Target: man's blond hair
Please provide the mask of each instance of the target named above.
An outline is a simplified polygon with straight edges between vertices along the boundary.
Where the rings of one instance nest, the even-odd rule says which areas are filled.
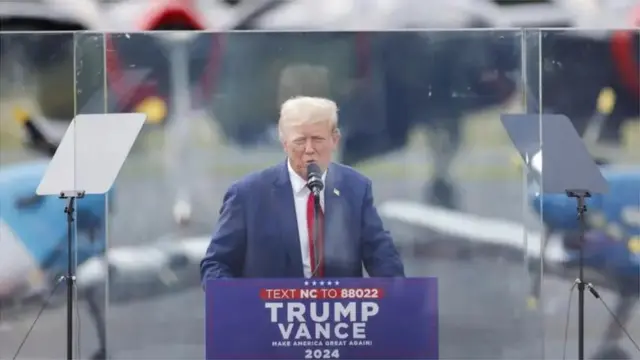
[[[278,126],[280,138],[283,139],[283,130],[288,126],[293,126],[306,123],[328,122],[331,127],[332,131],[338,131],[338,108],[336,103],[329,99],[319,97],[297,96],[289,99],[282,104],[280,111]]]

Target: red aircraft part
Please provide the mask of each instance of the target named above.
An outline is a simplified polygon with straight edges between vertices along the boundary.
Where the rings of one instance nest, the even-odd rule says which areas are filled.
[[[640,45],[636,43],[640,40],[636,35],[637,31],[624,30],[614,32],[611,43],[611,51],[616,67],[618,73],[624,86],[628,88],[631,93],[640,97],[640,66],[639,57]],[[632,26],[640,28],[640,5],[635,10],[632,16]]]
[[[154,7],[149,15],[142,18],[143,20],[140,27],[143,30],[147,31],[156,29],[162,25],[168,23],[183,23],[196,30],[204,30],[205,27],[196,14],[191,0],[175,0],[173,1],[168,1],[163,4]]]
[[[106,64],[109,86],[117,100],[117,105],[119,109],[138,106],[148,99],[155,98],[166,104],[168,99],[159,96],[157,86],[151,82],[147,82],[140,84],[128,84],[123,70],[125,66],[121,63],[116,46],[111,35],[106,34]],[[182,24],[195,31],[204,30],[206,27],[197,14],[191,0],[176,0],[167,2],[154,6],[150,13],[143,16],[139,28],[144,31],[152,31],[158,29],[167,24]],[[214,77],[217,72],[222,46],[221,36],[215,33],[212,37],[211,55],[202,77],[201,90],[203,94],[199,95],[204,99],[212,89],[215,82]]]

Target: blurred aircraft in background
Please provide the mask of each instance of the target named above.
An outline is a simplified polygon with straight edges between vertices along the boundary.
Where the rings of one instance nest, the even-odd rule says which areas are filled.
[[[95,0],[68,1],[66,0],[5,0],[0,11],[0,29],[3,31],[24,31],[33,32],[44,31],[48,32],[55,31],[64,31],[93,30],[101,26],[102,20],[100,16],[100,2]]]
[[[529,36],[524,50],[516,37],[459,32],[419,33],[290,33],[274,36],[268,33],[192,35],[180,39],[158,34],[131,34],[127,31],[190,30],[334,30],[434,29],[540,27],[617,28],[626,21],[633,1],[616,2],[616,7],[604,3],[563,0],[531,1],[466,0],[402,1],[345,0],[317,2],[306,0],[276,1],[123,1],[92,3],[104,16],[102,22],[84,20],[87,29],[110,31],[103,44],[76,38],[77,47],[84,49],[83,61],[91,60],[91,53],[99,54],[106,50],[109,88],[109,111],[141,111],[147,113],[150,123],[161,124],[188,117],[194,107],[214,115],[228,139],[243,147],[272,141],[278,103],[289,94],[327,95],[337,100],[342,110],[343,141],[341,162],[354,165],[403,148],[414,125],[427,125],[435,176],[425,190],[424,201],[456,208],[458,198],[449,178],[449,168],[461,140],[461,122],[467,113],[506,103],[521,85],[542,95],[542,111],[568,114],[581,134],[593,121],[595,96],[604,85],[612,88],[619,99],[610,115],[598,121],[596,137],[618,142],[621,122],[637,115],[637,85],[630,81],[638,64],[633,31],[585,33],[587,31],[545,33],[540,46]],[[78,95],[78,107],[105,109],[83,98],[102,86],[102,77],[86,73],[78,75],[78,83],[85,88]],[[72,118],[72,101],[43,106],[44,116],[62,119]],[[32,59],[44,59],[53,52],[52,46],[33,46]],[[148,71],[141,80],[129,81],[123,72],[132,67]],[[519,72],[521,50],[529,54],[524,84]],[[539,95],[527,98],[527,111],[538,111]],[[174,133],[186,133],[187,124],[174,126]],[[282,82],[289,83],[286,92],[276,92]],[[537,50],[541,50],[544,64],[540,64]],[[177,143],[190,141],[173,135]],[[542,68],[542,86],[536,81]],[[46,42],[63,42],[54,36]],[[190,217],[188,211],[177,219]],[[174,50],[183,47],[183,55]],[[65,72],[72,73],[72,63]]]
[[[637,30],[543,33],[540,44],[527,35],[525,50],[509,30],[493,30],[494,35],[453,31],[436,33],[293,33],[281,34],[255,33],[196,35],[188,30],[325,30],[444,29],[505,27],[621,27],[631,11],[588,7],[585,3],[605,7],[609,2],[448,0],[358,1],[257,1],[88,1],[10,1],[0,9],[1,31],[95,30],[112,32],[99,41],[95,34],[1,34],[0,57],[19,60],[35,78],[37,99],[43,118],[20,112],[16,117],[23,122],[31,147],[50,157],[58,144],[44,129],[48,125],[66,127],[75,112],[73,97],[51,95],[73,93],[74,47],[88,69],[107,68],[108,104],[94,100],[104,86],[102,75],[85,71],[78,74],[77,108],[81,111],[146,112],[150,125],[167,125],[172,139],[168,152],[185,147],[189,116],[199,108],[214,116],[226,136],[241,147],[272,141],[278,106],[283,97],[296,94],[331,96],[340,104],[344,134],[341,161],[354,165],[404,147],[414,125],[427,125],[434,156],[435,178],[425,192],[425,201],[447,207],[457,207],[456,193],[449,179],[449,166],[461,141],[461,122],[466,114],[505,103],[522,86],[539,96],[527,99],[527,111],[538,112],[541,95],[543,112],[566,113],[580,132],[605,141],[619,142],[619,128],[624,120],[638,116],[638,35]],[[0,305],[36,298],[41,302],[65,264],[66,225],[60,199],[35,197],[35,191],[48,163],[44,160],[1,168],[0,174],[1,234],[8,239],[0,248]],[[108,273],[110,301],[125,301],[198,286],[197,267],[209,241],[207,236],[184,239],[162,239],[146,246],[110,249],[108,259],[104,258],[104,223],[107,215],[104,196],[78,201],[78,289],[88,299],[101,298]],[[431,256],[464,255],[471,246],[474,253],[522,261],[523,252],[535,259],[544,258],[550,272],[571,279],[569,259],[572,249],[563,246],[566,213],[562,204],[551,202],[544,207],[554,235],[530,234],[528,248],[523,248],[521,224],[492,223],[495,227],[480,226],[477,219],[441,208],[420,207],[415,221],[436,232],[417,254]],[[605,174],[613,186],[630,182],[640,183],[639,171],[618,172],[613,169]],[[594,111],[597,93],[607,85],[617,100],[607,111]],[[379,207],[385,217],[411,216],[412,212],[394,210],[392,202]],[[529,54],[524,84],[520,72],[521,50]],[[174,210],[178,223],[189,219],[188,199],[185,210]],[[140,31],[181,30],[179,35],[134,33]],[[607,248],[617,255],[623,243],[606,240]],[[615,275],[601,284],[619,290]],[[102,321],[99,311],[92,311],[97,322]],[[131,77],[130,67],[143,72]],[[286,83],[284,94],[274,91]],[[541,243],[549,244],[541,256]]]
[[[539,40],[536,51],[530,51],[528,81],[531,95],[540,99],[531,99],[529,112],[539,111],[539,101],[541,101],[543,113],[559,113],[567,115],[573,122],[574,126],[587,140],[615,146],[620,145],[623,140],[623,127],[628,120],[638,120],[640,113],[640,4],[636,1],[608,2],[602,0],[598,8],[577,12],[573,15],[580,30],[557,30],[545,32]],[[605,115],[596,110],[596,101],[602,88],[609,88],[615,103]],[[625,7],[615,8],[616,4],[621,5],[627,3]],[[608,31],[600,30],[605,28],[613,29]]]
[[[1,30],[49,31],[82,29],[112,32],[99,42],[94,35],[52,34],[2,34],[2,40],[16,46],[3,47],[5,55],[13,49],[22,49],[37,79],[39,104],[46,121],[65,123],[74,116],[74,98],[51,103],[52,94],[73,86],[74,50],[89,69],[101,69],[102,54],[106,53],[108,94],[102,94],[104,77],[87,71],[77,73],[76,107],[81,111],[145,111],[151,124],[171,124],[168,152],[179,153],[189,142],[186,119],[198,108],[213,114],[226,136],[241,147],[271,141],[279,103],[287,94],[329,95],[340,104],[344,134],[341,161],[354,165],[404,147],[414,125],[426,124],[433,148],[435,175],[423,198],[428,202],[452,208],[458,204],[449,176],[449,167],[461,140],[461,122],[466,114],[506,102],[520,85],[542,94],[542,111],[567,113],[581,133],[589,123],[599,123],[597,138],[616,139],[621,121],[637,115],[637,85],[632,80],[638,65],[636,32],[585,31],[545,33],[539,44],[527,38],[527,48],[522,50],[519,38],[479,32],[399,33],[288,33],[275,36],[265,33],[253,33],[197,35],[189,30],[322,30],[445,29],[508,27],[605,28],[623,24],[635,3],[631,1],[605,2],[464,0],[403,1],[345,0],[324,1],[321,6],[310,0],[194,1],[14,1],[0,11]],[[594,116],[592,89],[609,85],[617,99],[610,112]],[[188,194],[183,201],[178,195],[174,211],[177,222],[187,221],[190,213]],[[521,50],[529,54],[524,84],[520,72]],[[128,33],[138,31],[174,30],[179,35]],[[539,99],[528,98],[527,111],[538,111]],[[286,95],[273,90],[290,81]],[[62,74],[52,81],[43,76],[52,71]],[[127,73],[131,67],[144,72],[137,77]],[[544,57],[540,64],[535,43]],[[542,85],[536,81],[542,68]]]
[[[620,345],[626,337],[620,326],[628,326],[632,317],[640,315],[636,310],[640,294],[640,196],[640,167],[636,167],[602,164],[602,172],[609,185],[610,192],[604,195],[595,195],[587,200],[587,226],[583,243],[580,238],[575,199],[563,195],[541,194],[536,191],[536,179],[529,186],[530,192],[528,199],[530,209],[540,216],[544,227],[543,232],[529,231],[522,224],[499,219],[493,219],[413,202],[391,201],[381,204],[379,208],[381,216],[420,229],[420,236],[408,252],[427,258],[441,259],[446,258],[463,262],[470,261],[469,254],[473,254],[474,259],[485,258],[521,264],[524,256],[529,267],[531,279],[531,294],[527,305],[533,310],[537,310],[541,292],[543,270],[545,279],[556,277],[572,281],[578,277],[579,249],[583,245],[585,273],[585,281],[594,285],[599,290],[609,290],[618,295],[616,304],[612,311],[615,316],[606,327],[601,344],[591,359],[633,359]],[[533,157],[530,172],[540,174],[540,162]],[[637,340],[635,335],[631,334],[632,339]]]

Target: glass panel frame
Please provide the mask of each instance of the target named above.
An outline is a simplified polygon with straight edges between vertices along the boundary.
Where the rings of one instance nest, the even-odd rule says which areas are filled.
[[[106,324],[108,288],[108,263],[109,227],[111,212],[110,207],[112,192],[104,194],[87,194],[75,202],[75,222],[77,229],[75,243],[76,252],[75,256],[77,276],[77,310],[74,334],[76,343],[75,356],[86,356],[97,357],[104,356],[107,351]],[[74,39],[74,75],[75,115],[92,114],[103,114],[108,112],[108,101],[105,60],[106,52],[104,34],[97,32],[76,32]],[[77,142],[76,151],[82,151],[82,146],[86,146],[86,142]],[[76,167],[76,173],[85,172],[89,170]],[[83,132],[76,131],[76,137],[86,136]],[[82,191],[90,191],[85,189],[75,189]]]
[[[3,257],[0,261],[1,272],[9,277],[0,278],[0,288],[3,292],[0,298],[0,326],[1,330],[0,357],[17,357],[38,358],[61,358],[66,356],[66,331],[59,331],[66,327],[66,284],[62,276],[67,274],[68,244],[68,229],[64,214],[65,202],[56,196],[37,196],[36,190],[74,112],[74,33],[2,32],[1,37],[3,52],[3,75],[10,73],[10,81],[2,83],[3,92],[14,87],[18,90],[10,94],[3,93],[1,118],[2,138],[2,163],[0,167],[0,184],[3,208],[0,212],[2,226],[0,251]],[[7,146],[6,138],[7,134],[19,141]],[[74,223],[71,230],[73,236],[78,232]],[[19,275],[12,272],[17,269],[23,269]],[[77,321],[77,311],[73,314]],[[37,315],[42,309],[42,316]]]
[[[388,202],[395,199],[410,200],[412,195],[397,185],[404,183],[420,192],[429,193],[420,185],[432,172],[419,154],[412,160],[399,155],[382,161],[369,152],[389,153],[389,149],[357,151],[366,143],[347,138],[361,131],[388,133],[397,129],[397,119],[409,100],[418,105],[421,97],[430,98],[432,108],[423,108],[414,115],[430,109],[430,116],[463,119],[470,109],[498,108],[484,115],[485,123],[463,130],[479,142],[467,147],[467,153],[483,153],[496,144],[497,159],[478,165],[475,174],[466,167],[467,175],[455,175],[478,178],[469,180],[475,190],[465,190],[461,196],[482,191],[483,184],[505,177],[515,179],[515,189],[505,200],[514,203],[517,210],[508,212],[510,222],[525,219],[526,194],[521,171],[513,168],[507,136],[499,125],[499,113],[523,111],[517,99],[510,107],[502,104],[505,99],[513,99],[513,90],[521,80],[520,68],[523,34],[517,30],[468,32],[427,32],[377,34],[367,42],[357,38],[363,34],[339,33],[254,33],[250,32],[219,34],[203,33],[191,40],[191,61],[211,63],[217,49],[221,54],[217,61],[218,75],[189,73],[190,85],[198,76],[212,77],[216,85],[210,103],[204,102],[204,112],[217,118],[217,123],[200,124],[199,119],[188,125],[180,124],[175,118],[193,118],[190,114],[175,109],[180,102],[180,91],[171,88],[172,79],[178,79],[167,64],[172,56],[165,42],[152,33],[111,34],[108,56],[117,53],[121,69],[134,68],[147,72],[142,84],[156,84],[156,93],[145,93],[129,104],[112,107],[108,111],[160,111],[145,103],[149,98],[165,101],[152,103],[165,109],[166,119],[150,126],[142,136],[116,183],[128,195],[118,195],[119,202],[126,198],[126,213],[113,219],[111,227],[121,235],[111,235],[121,245],[134,245],[146,251],[158,251],[154,239],[166,235],[177,244],[185,241],[185,234],[196,233],[198,244],[208,244],[211,218],[219,204],[213,198],[202,204],[195,194],[222,194],[226,185],[244,175],[281,159],[275,128],[279,103],[293,94],[328,95],[337,99],[341,110],[343,140],[349,141],[351,154],[341,151],[340,160],[355,165],[374,181],[375,196],[386,224],[398,238],[406,236],[409,226],[400,224],[393,217]],[[131,322],[133,306],[111,300],[108,320],[110,355],[115,358],[164,357],[176,352],[201,355],[203,343],[193,344],[193,328],[201,329],[199,316],[182,316],[171,321],[156,315],[160,313],[168,316],[177,308],[203,308],[202,297],[190,298],[201,289],[195,288],[167,297],[185,302],[172,303],[164,296],[142,300],[146,305],[144,309],[135,306],[139,321]],[[491,345],[486,336],[482,342],[471,325],[461,325],[471,317],[455,312],[470,306],[449,301],[446,319],[452,329],[468,331],[468,339],[477,345],[455,352],[461,340],[459,331],[444,331],[442,339],[451,346],[443,346],[443,356],[489,356],[497,357],[506,351],[512,359],[522,356],[521,346],[531,343],[524,284],[528,279],[523,256],[514,263],[523,272],[513,273],[514,278],[499,286],[512,303],[509,312],[500,307],[500,327],[511,337],[501,345]],[[258,74],[268,75],[252,61],[291,65],[272,81],[260,81]],[[428,44],[421,56],[439,69],[429,73],[418,57],[410,66],[402,61],[410,55],[405,50]],[[414,273],[421,268],[420,244],[411,243],[414,234],[402,251],[415,259],[409,271]],[[323,69],[334,69],[336,63],[343,69],[317,88],[308,86]],[[410,132],[409,151],[424,151],[420,134],[421,124],[418,120]],[[437,84],[438,74],[441,86],[450,86],[440,92],[438,100],[415,80],[421,77]],[[443,297],[465,287],[455,284],[468,277],[460,273],[460,279],[443,279]],[[340,57],[351,52],[358,55],[361,46],[372,53],[370,63],[361,64],[362,58]],[[125,222],[138,227],[140,240],[127,240],[124,236]],[[431,153],[446,163],[456,149],[444,146]],[[133,191],[152,185],[160,192],[174,194],[163,200],[147,191]],[[183,160],[193,156],[211,165],[194,167]],[[448,275],[433,263],[431,268],[420,270],[425,274]],[[481,215],[486,208],[481,200],[467,212]],[[192,222],[181,224],[179,207],[186,203],[190,208],[183,219]],[[414,93],[410,98],[392,97],[403,88]],[[446,74],[459,75],[457,84],[446,82]],[[196,140],[199,133],[213,132],[214,138]],[[482,252],[471,251],[471,255],[464,260],[472,263]],[[381,99],[395,101],[394,110],[382,105]],[[109,252],[115,260],[119,246],[111,243]],[[321,54],[330,54],[344,60],[325,61]],[[339,52],[332,47],[340,37],[345,40]],[[365,127],[353,125],[359,117],[368,120]],[[189,259],[181,269],[193,269],[195,259]],[[437,238],[443,236],[422,231],[422,237]],[[526,247],[526,237],[514,245],[521,249]],[[254,105],[264,102],[269,106],[241,106],[245,101]],[[493,202],[502,197],[501,192],[492,192]],[[110,291],[121,285],[111,278]],[[359,73],[361,65],[368,69],[369,76]],[[134,334],[146,334],[144,338],[134,342]],[[172,269],[173,276],[185,276],[180,270]],[[461,301],[475,295],[470,293],[459,297]],[[172,324],[171,331],[162,324],[168,321]],[[215,150],[211,159],[202,155]],[[110,95],[114,87],[108,75]],[[395,119],[391,120],[388,110],[396,113]],[[491,124],[493,135],[489,136],[487,124]],[[451,122],[443,121],[441,125],[446,129]],[[247,81],[238,81],[240,75],[246,76]],[[497,250],[499,259],[506,250]],[[467,73],[459,74],[457,69],[466,69]],[[116,70],[108,66],[107,75]],[[164,225],[150,228],[151,223]],[[494,274],[505,274],[502,268]],[[490,340],[501,340],[496,334]],[[253,136],[246,131],[258,131]],[[267,102],[266,95],[275,99]],[[490,50],[498,48],[498,55]],[[401,150],[403,145],[392,145]],[[434,145],[435,138],[427,141]],[[447,167],[438,163],[434,167]],[[184,143],[184,136],[191,140]]]

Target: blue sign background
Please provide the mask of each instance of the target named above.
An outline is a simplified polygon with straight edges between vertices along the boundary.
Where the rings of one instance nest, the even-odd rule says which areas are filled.
[[[437,280],[433,278],[350,278],[346,279],[261,279],[213,280],[206,284],[206,359],[334,359],[438,359],[438,325]],[[370,301],[379,304],[379,312],[366,322],[366,341],[371,341],[370,345],[352,346],[325,346],[324,340],[322,346],[273,346],[273,342],[284,341],[277,325],[270,320],[270,309],[265,308],[265,302],[292,302],[300,302],[307,306],[313,302],[357,302]],[[345,288],[381,288],[384,295],[381,299],[331,299],[263,300],[260,295],[262,289],[307,289],[311,288],[332,288],[338,290]],[[313,324],[307,315],[306,320],[311,334],[314,335]],[[278,322],[287,324],[283,308]],[[293,336],[298,328],[295,324],[290,341],[294,343]]]

